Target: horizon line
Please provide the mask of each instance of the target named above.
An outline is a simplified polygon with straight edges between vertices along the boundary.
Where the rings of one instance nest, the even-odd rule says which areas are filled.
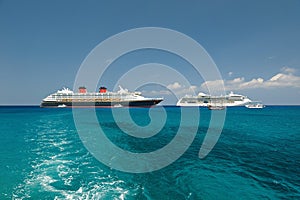
[[[17,106],[15,107],[22,106],[33,106],[37,107],[38,106],[39,108],[40,104],[0,104],[0,107],[5,107],[3,106],[10,107]],[[300,106],[300,104],[263,104],[266,106]],[[166,106],[178,106],[175,104],[161,104],[163,105],[157,105],[153,107]],[[231,107],[245,107],[243,106],[228,106]],[[197,106],[200,107],[202,106]],[[179,105],[178,107],[180,107]],[[195,107],[197,107],[196,105]]]

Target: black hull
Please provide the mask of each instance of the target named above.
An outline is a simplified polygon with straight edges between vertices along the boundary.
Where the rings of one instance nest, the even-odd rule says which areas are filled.
[[[149,107],[154,106],[161,102],[163,100],[158,99],[154,99],[153,100],[149,100],[129,101],[123,101],[117,102],[119,101],[113,102],[62,102],[64,101],[58,102],[42,102],[40,106],[41,107],[57,107],[55,108],[65,105],[63,106],[70,107]]]

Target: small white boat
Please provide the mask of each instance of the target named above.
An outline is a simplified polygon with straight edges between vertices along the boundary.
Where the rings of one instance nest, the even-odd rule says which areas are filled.
[[[65,104],[61,104],[57,106],[59,108],[63,108],[67,107]]]
[[[124,107],[120,104],[116,104],[112,107],[117,108]]]
[[[207,105],[208,109],[211,110],[223,110],[227,107],[225,106],[223,101],[220,102],[214,102],[210,104]]]
[[[259,102],[252,102],[244,106],[251,109],[261,109],[265,107],[266,106]]]
[[[208,108],[210,110],[223,110],[227,107],[223,106],[215,106],[209,105]]]

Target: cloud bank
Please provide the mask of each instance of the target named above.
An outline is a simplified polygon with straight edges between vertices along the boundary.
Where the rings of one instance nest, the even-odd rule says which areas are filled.
[[[223,80],[207,81],[201,84],[200,90],[201,89],[206,91],[207,87],[214,88],[215,90],[219,89],[216,87],[222,83],[225,85],[225,89],[228,90],[242,90],[260,88],[268,89],[273,88],[283,88],[287,87],[294,88],[300,88],[300,76],[297,76],[293,74],[297,71],[295,69],[287,67],[282,67],[281,72],[275,75],[269,79],[265,80],[262,78],[252,78],[254,79],[248,81],[243,77],[233,78],[235,79],[229,80]]]
[[[186,95],[194,95],[200,92],[208,92],[208,87],[215,92],[221,92],[220,86],[223,84],[226,91],[242,91],[252,89],[258,89],[258,88],[267,90],[270,89],[279,89],[288,88],[292,89],[292,88],[296,89],[300,88],[300,76],[295,75],[296,70],[292,68],[287,67],[283,67],[280,72],[265,80],[264,78],[258,77],[251,80],[247,80],[243,77],[239,77],[228,80],[221,80],[207,81],[203,83],[199,86],[191,85],[193,86],[185,86],[179,82],[175,82],[170,84],[166,86],[166,89],[160,90],[155,90],[144,92],[153,95],[169,95],[173,94],[179,97]]]

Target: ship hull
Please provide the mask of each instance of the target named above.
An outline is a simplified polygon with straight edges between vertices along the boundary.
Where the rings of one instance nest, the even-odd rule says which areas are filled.
[[[180,106],[185,107],[183,106],[190,107],[209,107],[207,106],[211,105],[211,103],[178,103],[175,105]],[[245,105],[250,102],[246,101],[245,102],[233,103],[222,103],[222,106],[229,107],[245,106]]]
[[[43,101],[40,106],[43,107],[61,107],[63,104],[65,108],[66,107],[149,107],[154,106],[161,102],[163,100],[159,99],[152,99],[150,100],[146,100],[128,101],[124,101],[104,102],[83,102],[79,101],[75,102],[53,101]]]

